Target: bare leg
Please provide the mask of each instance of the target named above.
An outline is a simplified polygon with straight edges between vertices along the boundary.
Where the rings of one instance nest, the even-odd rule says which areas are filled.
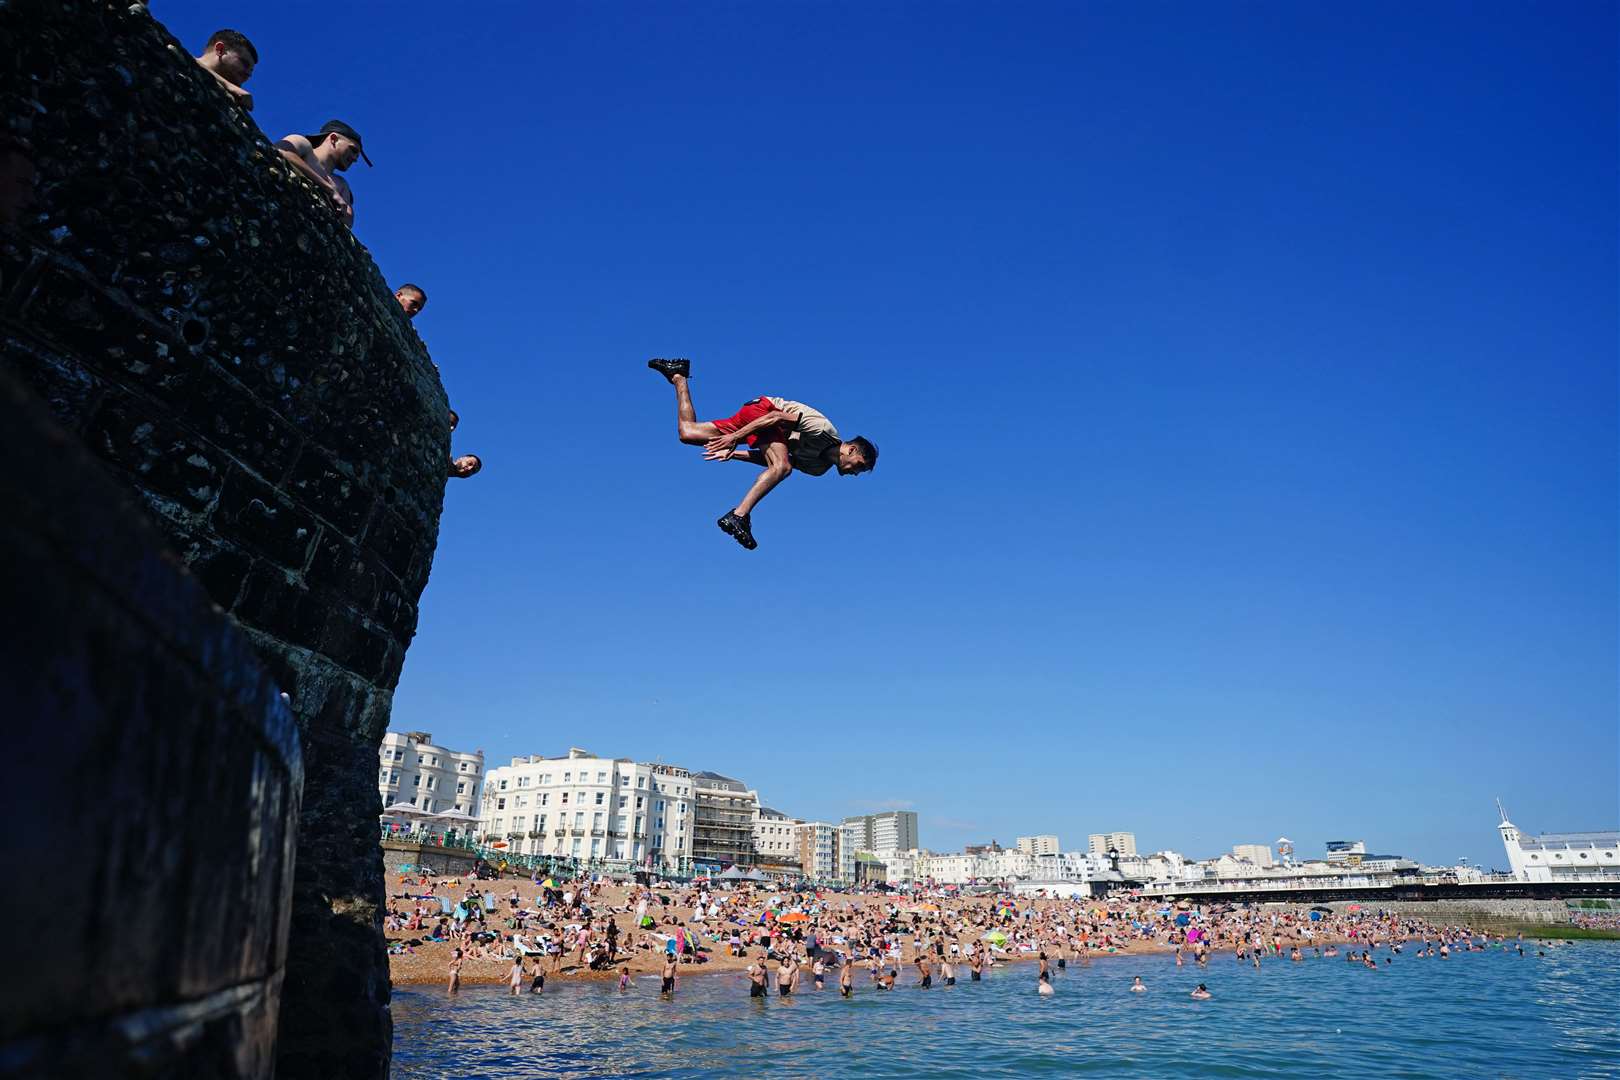
[[[693,445],[703,445],[721,432],[714,423],[697,421],[689,389],[687,376],[675,375],[670,380],[674,386],[677,400],[679,438],[681,442]]]
[[[774,440],[763,447],[765,462],[763,470],[733,512],[741,517],[747,517],[757,503],[792,472],[786,443]]]

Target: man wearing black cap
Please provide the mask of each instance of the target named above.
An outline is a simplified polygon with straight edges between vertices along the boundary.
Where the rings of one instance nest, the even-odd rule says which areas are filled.
[[[275,144],[285,159],[329,193],[345,224],[353,228],[353,193],[345,180],[336,174],[348,169],[359,157],[369,166],[373,164],[363,149],[361,137],[350,125],[338,120],[332,120],[323,125],[319,133],[307,136],[295,134],[287,136]]]

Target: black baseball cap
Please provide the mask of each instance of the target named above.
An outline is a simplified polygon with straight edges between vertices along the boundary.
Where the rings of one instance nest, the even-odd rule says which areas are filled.
[[[360,149],[361,157],[370,168],[373,164],[371,160],[364,150],[361,136],[353,127],[342,121],[333,119],[325,123],[317,134],[306,136],[312,144],[320,143],[328,134],[335,133],[353,140]]]

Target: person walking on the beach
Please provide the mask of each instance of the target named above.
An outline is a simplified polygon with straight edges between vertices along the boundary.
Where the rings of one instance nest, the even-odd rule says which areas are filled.
[[[762,470],[740,502],[717,520],[718,526],[749,551],[758,546],[751,532],[751,513],[755,505],[792,472],[799,471],[817,477],[835,468],[842,475],[856,475],[873,470],[879,451],[864,436],[845,441],[825,415],[806,405],[780,397],[759,397],[747,401],[733,417],[711,421],[697,421],[689,389],[690,362],[685,359],[652,359],[647,366],[665,376],[675,389],[678,414],[678,436],[681,442],[704,447],[706,461],[739,460],[762,466]]]

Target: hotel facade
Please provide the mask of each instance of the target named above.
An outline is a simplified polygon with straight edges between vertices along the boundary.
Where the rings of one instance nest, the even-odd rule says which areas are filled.
[[[552,758],[536,755],[512,759],[511,764],[491,769],[486,776],[479,813],[479,836],[486,844],[500,844],[513,853],[569,857],[582,860],[611,861],[668,872],[687,872],[692,866],[695,812],[694,779],[686,769],[658,763],[637,763],[627,758],[603,758],[581,748],[571,748],[566,756]]]

